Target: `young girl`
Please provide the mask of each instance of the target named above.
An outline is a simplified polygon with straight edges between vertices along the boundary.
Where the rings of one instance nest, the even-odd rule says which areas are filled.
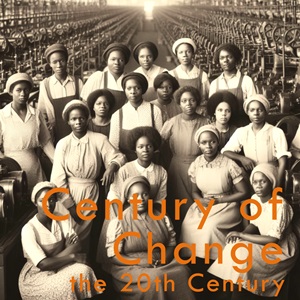
[[[148,84],[148,88],[144,96],[144,101],[150,101],[156,99],[156,94],[153,87],[153,82],[156,76],[166,70],[164,68],[156,65],[154,63],[158,56],[158,50],[155,44],[149,41],[145,42],[141,42],[136,45],[133,50],[133,56],[136,61],[140,66],[134,71],[142,74],[147,78]]]
[[[91,93],[87,98],[87,102],[90,112],[92,118],[89,121],[88,126],[88,130],[95,132],[101,133],[109,137],[111,113],[113,109],[115,104],[115,100],[113,94],[109,90],[105,89],[100,89]]]
[[[196,45],[192,39],[188,38],[180,38],[173,43],[172,50],[176,56],[180,64],[174,69],[170,71],[170,74],[178,80],[180,87],[187,86],[192,86],[198,89],[200,93],[202,103],[208,99],[209,87],[210,86],[208,78],[207,73],[197,67],[193,64],[193,60],[197,49]]]
[[[237,128],[234,124],[238,116],[238,105],[237,98],[231,93],[227,91],[219,91],[212,95],[209,99],[207,105],[207,110],[208,114],[212,121],[212,123],[217,129],[219,133],[219,151],[223,148]]]
[[[269,111],[270,105],[269,101],[262,94],[257,94],[250,97],[244,102],[243,107],[251,122],[249,125],[238,128],[231,137],[221,152],[222,153],[232,159],[240,162],[246,171],[251,171],[257,164],[264,163],[269,163],[278,167],[278,185],[282,184],[285,170],[287,157],[292,156],[288,150],[287,142],[283,131],[279,128],[269,124],[266,121],[266,117]],[[238,154],[243,148],[244,155]]]
[[[251,293],[265,297],[277,297],[278,287],[273,283],[273,279],[279,283],[285,278],[296,262],[298,255],[298,241],[292,229],[292,224],[293,210],[286,200],[277,195],[277,199],[281,201],[281,203],[276,204],[276,219],[273,218],[273,206],[268,201],[273,197],[272,192],[277,185],[277,169],[273,166],[269,164],[260,164],[253,169],[250,178],[251,183],[255,193],[251,198],[257,201],[257,205],[251,204],[250,208],[252,216],[256,215],[257,217],[251,221],[243,232],[231,231],[226,238],[227,245],[223,250],[223,263],[219,264],[216,260],[208,271],[213,274],[225,280],[232,280],[235,284],[238,278],[242,279],[243,291],[234,290],[232,299],[257,299],[257,297],[252,297]],[[231,249],[237,242],[247,245],[251,244],[253,249],[251,254],[252,266],[246,273],[238,272],[233,269],[233,265],[243,270],[247,267],[247,263],[238,264],[233,261],[231,253]],[[276,264],[267,263],[262,257],[262,248],[269,243],[275,243],[281,248],[281,253],[274,254],[270,253],[267,256],[269,260],[279,260]],[[249,255],[248,250],[240,247],[236,254],[237,259],[244,259]],[[265,287],[262,286],[262,279],[267,279],[265,285]],[[261,208],[259,214],[257,207]]]
[[[167,120],[181,113],[181,109],[179,105],[174,101],[173,97],[173,93],[179,88],[179,84],[175,77],[174,77],[165,71],[157,76],[154,80],[154,88],[157,94],[157,99],[150,102],[159,107],[162,113],[163,123]]]

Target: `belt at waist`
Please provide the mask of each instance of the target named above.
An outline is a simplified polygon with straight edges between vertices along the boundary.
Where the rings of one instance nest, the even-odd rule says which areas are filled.
[[[172,159],[174,159],[184,163],[192,163],[197,157],[197,155],[190,155],[184,156],[176,155],[177,154],[173,155]]]
[[[96,180],[94,179],[79,178],[77,177],[69,177],[68,180],[69,183],[76,184],[92,184],[96,183]]]

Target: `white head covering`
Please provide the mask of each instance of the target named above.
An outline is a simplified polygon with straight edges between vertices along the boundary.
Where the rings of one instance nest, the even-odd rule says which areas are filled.
[[[244,111],[247,113],[248,107],[251,101],[257,101],[261,103],[264,107],[267,113],[269,112],[270,107],[270,103],[266,97],[264,95],[260,94],[256,94],[252,96],[251,96],[244,101],[243,106]]]
[[[207,125],[201,126],[196,132],[194,136],[194,139],[198,146],[199,146],[199,142],[200,136],[202,133],[207,131],[211,132],[215,134],[218,140],[219,143],[220,136],[218,130],[213,125],[209,124]]]
[[[273,189],[276,187],[277,183],[277,178],[278,172],[276,167],[270,164],[266,163],[264,163],[257,165],[252,171],[250,177],[250,181],[252,185],[252,183],[254,174],[257,172],[260,172],[264,174],[270,181]]]
[[[56,188],[56,185],[53,183],[46,181],[42,182],[40,182],[35,185],[32,192],[31,196],[31,200],[35,205],[36,203],[36,197],[38,193],[39,192],[44,189],[51,189]]]
[[[195,53],[197,49],[197,47],[193,40],[189,38],[182,38],[177,40],[176,40],[173,45],[172,47],[172,51],[176,56],[176,50],[179,45],[184,44],[188,44],[192,46],[194,50]]]

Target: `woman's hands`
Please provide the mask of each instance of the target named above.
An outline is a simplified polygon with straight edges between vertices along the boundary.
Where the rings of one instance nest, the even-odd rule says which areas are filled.
[[[66,236],[65,247],[67,247],[74,244],[78,243],[79,239],[78,240],[78,235],[75,233],[71,234],[70,237],[68,233]]]
[[[239,159],[241,163],[246,171],[251,171],[256,165],[254,161],[249,158],[248,158],[244,156],[240,155]]]
[[[226,241],[227,245],[229,243],[234,243],[239,241],[240,239],[241,241],[242,232],[233,231],[229,233],[228,233],[226,237]]]
[[[109,188],[110,184],[114,181],[114,178],[115,174],[119,167],[120,166],[114,163],[111,163],[104,173],[102,179],[101,178],[102,185],[108,188]]]

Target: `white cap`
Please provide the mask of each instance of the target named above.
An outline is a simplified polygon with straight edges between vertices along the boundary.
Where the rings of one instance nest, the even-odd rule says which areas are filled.
[[[182,38],[177,40],[176,40],[173,45],[172,48],[173,53],[176,55],[176,50],[179,45],[184,44],[188,44],[192,46],[194,50],[195,53],[197,48],[197,47],[193,40],[189,38]]]

